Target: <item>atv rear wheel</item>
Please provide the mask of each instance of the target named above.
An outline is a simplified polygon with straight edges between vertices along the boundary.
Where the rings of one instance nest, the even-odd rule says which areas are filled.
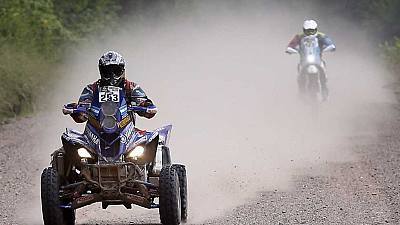
[[[162,225],[179,225],[181,221],[181,202],[179,182],[179,178],[177,172],[173,166],[167,166],[163,167],[160,173],[159,188],[159,205],[160,203],[159,212]]]
[[[50,167],[44,169],[41,176],[41,190],[42,210],[44,225],[75,225],[75,211],[71,209],[64,209],[60,208],[59,189],[60,183],[59,176],[57,172],[54,168]]]
[[[181,206],[181,221],[186,223],[188,215],[187,211],[188,209],[187,188],[187,182],[186,169],[184,165],[176,164],[174,164],[173,167],[176,171],[178,175],[179,181],[180,190]]]

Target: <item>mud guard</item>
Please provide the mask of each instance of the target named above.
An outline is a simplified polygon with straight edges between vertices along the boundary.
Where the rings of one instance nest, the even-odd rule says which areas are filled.
[[[160,143],[164,148],[168,144],[169,136],[171,132],[172,128],[172,125],[167,125],[150,132],[146,132],[146,136],[148,137],[148,140],[146,144],[146,152],[147,150],[146,157],[146,161],[150,163],[154,161],[156,154],[158,146]]]

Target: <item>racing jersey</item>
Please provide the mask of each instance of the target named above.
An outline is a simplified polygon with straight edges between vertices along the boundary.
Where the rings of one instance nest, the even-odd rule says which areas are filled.
[[[316,35],[319,41],[319,45],[321,49],[323,49],[331,45],[334,45],[333,41],[325,34],[321,32],[317,32],[317,34]],[[300,42],[303,37],[305,37],[305,34],[301,33],[303,34],[298,34],[294,36],[292,40],[289,42],[288,47],[298,50],[299,48]]]
[[[127,103],[130,105],[133,105],[145,107],[154,106],[153,102],[149,99],[141,87],[137,84],[126,79],[124,79],[119,86],[125,90]],[[101,85],[101,79],[95,82],[86,86],[83,90],[81,94],[79,99],[78,104],[84,103],[88,104],[92,103],[94,97],[94,93],[100,89]],[[86,122],[87,120],[86,116],[79,114],[71,114],[72,117],[76,122],[81,123]],[[153,110],[150,112],[137,112],[138,115],[149,119],[155,116],[157,110]],[[134,115],[131,116],[134,117]]]

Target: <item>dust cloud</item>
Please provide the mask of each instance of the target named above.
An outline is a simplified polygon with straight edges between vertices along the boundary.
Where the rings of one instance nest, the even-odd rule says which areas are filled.
[[[392,96],[382,87],[388,79],[371,44],[360,29],[338,17],[311,16],[319,21],[321,30],[333,38],[338,48],[338,52],[325,54],[328,68],[330,100],[322,104],[318,118],[312,118],[308,109],[298,98],[296,76],[298,57],[284,54],[287,43],[296,33],[301,32],[302,21],[312,15],[313,9],[289,7],[283,4],[272,2],[268,4],[258,1],[239,5],[210,1],[187,1],[191,3],[178,5],[166,12],[156,7],[141,15],[127,19],[121,32],[109,34],[108,38],[101,40],[94,39],[72,55],[60,71],[65,74],[57,87],[52,104],[56,113],[52,114],[53,122],[46,130],[42,151],[47,166],[47,154],[60,145],[59,136],[65,127],[75,127],[71,119],[62,116],[59,110],[64,103],[76,100],[84,86],[98,78],[97,61],[100,55],[107,50],[116,50],[125,57],[127,64],[127,78],[140,84],[160,110],[153,120],[139,119],[138,127],[150,130],[169,123],[173,124],[174,128],[170,142],[174,161],[186,164],[188,169],[190,208],[190,222],[198,222],[224,213],[233,207],[243,204],[259,191],[278,190],[289,190],[292,186],[292,181],[298,170],[328,163],[357,159],[349,149],[349,137],[354,136],[374,137],[375,129],[385,110],[375,106],[392,100]],[[112,218],[109,213],[105,214],[96,206],[99,213]],[[119,208],[115,213],[119,215],[125,209]]]

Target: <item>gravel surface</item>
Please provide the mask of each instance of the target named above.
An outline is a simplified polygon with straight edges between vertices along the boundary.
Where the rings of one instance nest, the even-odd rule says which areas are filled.
[[[32,118],[24,118],[1,126],[0,133],[0,213],[0,224],[18,224],[17,206],[21,204],[35,183],[35,178],[31,177],[34,173],[38,173],[41,168],[38,167],[32,146],[35,142],[34,137],[35,132],[33,128],[35,124],[35,120]]]
[[[261,192],[249,203],[227,211],[225,215],[203,222],[203,224],[400,224],[400,191],[400,120],[398,106],[390,106],[394,111],[392,118],[379,125],[379,133],[378,138],[359,136],[350,137],[352,150],[357,156],[357,160],[351,162],[331,163],[320,167],[306,168],[293,177],[296,186],[287,192],[278,190]],[[37,219],[40,215],[35,214],[36,221],[31,223],[21,217],[21,209],[27,201],[36,208],[36,213],[40,207],[37,195],[38,188],[35,184],[43,166],[38,160],[32,146],[36,144],[35,133],[39,127],[33,118],[25,118],[2,126],[0,133],[0,224],[41,224]],[[112,224],[116,225],[129,224],[159,224],[158,212],[135,208],[134,212],[115,207],[111,211],[122,210],[118,217],[108,211],[102,211],[98,204],[78,211],[78,224]],[[315,171],[324,171],[319,173]]]
[[[400,224],[400,172],[400,123],[398,110],[393,106],[394,116],[390,119],[379,125],[379,133],[378,138],[353,136],[351,149],[359,157],[355,162],[337,163],[330,163],[322,175],[307,175],[320,168],[307,168],[302,175],[295,177],[296,188],[290,192],[271,191],[260,193],[252,203],[240,206],[228,213],[223,217],[210,220],[204,224]]]

